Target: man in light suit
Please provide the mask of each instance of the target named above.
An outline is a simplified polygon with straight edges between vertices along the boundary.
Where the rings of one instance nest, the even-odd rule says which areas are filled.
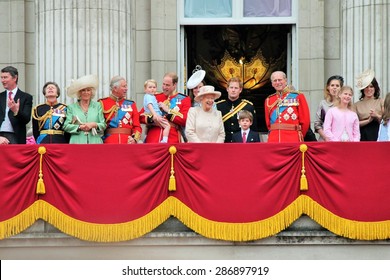
[[[7,66],[1,70],[1,82],[6,91],[0,92],[0,144],[26,144],[26,126],[29,122],[31,118],[32,106],[33,97],[29,94],[20,90],[17,85],[18,81],[18,70],[12,66]]]
[[[250,128],[253,123],[253,114],[249,111],[245,110],[241,110],[238,114],[238,122],[241,129],[240,131],[236,132],[232,135],[232,142],[237,143],[249,143],[260,142],[260,138],[259,133],[250,129]]]

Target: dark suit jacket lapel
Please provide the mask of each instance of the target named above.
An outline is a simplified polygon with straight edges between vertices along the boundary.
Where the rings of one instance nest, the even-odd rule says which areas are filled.
[[[22,90],[18,89],[14,97],[15,102],[17,102],[17,100],[22,98],[21,91]],[[21,103],[22,100],[18,101]]]
[[[247,142],[255,142],[250,140],[255,140],[255,136],[256,138],[254,131],[250,130],[248,135]]]
[[[5,116],[6,104],[6,91],[0,93],[0,117],[1,121]]]

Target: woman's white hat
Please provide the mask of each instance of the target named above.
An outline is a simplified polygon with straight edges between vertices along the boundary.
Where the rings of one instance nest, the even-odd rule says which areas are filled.
[[[98,77],[95,75],[86,75],[76,80],[72,80],[71,84],[67,87],[67,95],[70,97],[74,98],[78,98],[78,92],[83,89],[88,88],[92,88],[92,95],[94,96],[98,87],[99,83]]]
[[[203,80],[206,74],[206,72],[198,65],[197,65],[193,72],[193,73],[187,82],[187,87],[188,89],[192,89],[199,85]]]
[[[221,92],[217,91],[214,90],[216,89],[212,86],[206,85],[207,86],[202,86],[199,90],[199,91],[198,95],[194,98],[196,102],[199,102],[201,98],[200,97],[204,95],[211,94],[215,95],[214,96],[214,99],[218,99],[221,95]]]
[[[365,88],[371,84],[375,76],[375,72],[371,69],[367,69],[356,78],[356,87],[360,90],[364,89]]]

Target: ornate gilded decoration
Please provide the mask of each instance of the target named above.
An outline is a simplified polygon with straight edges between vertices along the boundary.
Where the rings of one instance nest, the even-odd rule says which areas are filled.
[[[255,90],[260,88],[270,81],[270,76],[274,70],[282,68],[285,62],[282,58],[286,55],[283,53],[280,57],[269,62],[264,58],[260,49],[255,54],[248,63],[243,56],[238,61],[229,54],[227,50],[225,52],[219,64],[214,60],[210,62],[206,58],[201,57],[202,64],[209,75],[208,77],[211,81],[211,83],[220,85],[222,88],[226,88],[228,80],[233,77],[240,77],[243,82],[244,89],[249,90]]]

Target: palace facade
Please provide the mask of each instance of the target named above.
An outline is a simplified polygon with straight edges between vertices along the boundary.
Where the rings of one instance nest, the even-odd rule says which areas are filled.
[[[374,70],[383,96],[390,90],[390,60],[388,52],[390,48],[390,4],[385,0],[283,0],[277,1],[259,0],[1,0],[0,5],[1,22],[0,29],[0,68],[13,64],[19,71],[19,87],[34,96],[34,106],[43,102],[42,87],[46,81],[56,81],[64,94],[71,80],[87,74],[98,74],[100,81],[97,98],[108,96],[110,78],[116,75],[125,76],[129,85],[128,97],[142,105],[144,80],[155,78],[160,89],[164,72],[177,71],[179,78],[178,90],[187,93],[186,81],[198,65],[207,72],[206,83],[213,85],[225,94],[226,81],[232,76],[240,76],[245,84],[243,96],[255,104],[259,117],[259,124],[263,123],[263,100],[274,91],[269,82],[270,73],[275,70],[286,71],[290,84],[305,94],[310,106],[312,121],[318,104],[323,97],[324,86],[328,77],[336,74],[344,76],[345,84],[353,86],[357,102],[359,93],[355,86],[355,77],[369,67]],[[384,252],[389,245],[388,240],[370,241],[351,240],[336,236],[304,215],[287,230],[272,237],[250,242],[232,242],[209,239],[195,233],[173,218],[144,237],[121,243],[90,243],[64,234],[49,224],[40,220],[24,232],[0,241],[0,258],[18,259],[63,258],[189,258],[188,251],[192,250],[194,258],[261,258],[265,259],[298,258],[390,258]],[[68,104],[75,101],[61,93],[60,101]]]

